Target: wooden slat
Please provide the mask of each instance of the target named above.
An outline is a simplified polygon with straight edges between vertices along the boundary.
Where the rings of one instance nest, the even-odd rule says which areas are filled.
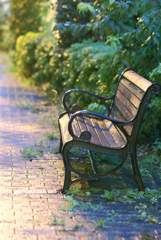
[[[139,88],[129,81],[127,79],[123,78],[120,82],[128,89],[129,89],[129,91],[133,93],[133,95],[134,93],[136,97],[141,100],[143,96],[144,92],[145,91],[143,91]]]
[[[107,127],[104,121],[98,121],[98,123],[99,125],[102,130],[102,134],[104,135],[108,142],[110,147],[113,148],[118,148],[119,147],[117,143],[111,134],[109,129]],[[113,124],[110,122],[109,120],[109,124]]]
[[[81,132],[81,131],[78,121],[77,117],[73,120],[72,124],[72,128],[74,133],[78,138],[80,136]]]
[[[123,147],[125,144],[125,137],[119,133],[119,132],[116,128],[110,121],[100,120],[96,120],[96,119],[84,116],[84,117],[79,116],[73,121],[72,125],[73,129],[75,135],[79,137],[81,132],[86,130],[91,132],[92,137],[91,142],[98,145],[98,144],[106,147],[117,148]],[[62,134],[62,140],[64,145],[67,142],[72,140],[72,138],[68,131],[68,128],[69,118],[68,114],[65,114],[59,121]]]
[[[146,91],[148,87],[152,85],[152,83],[138,74],[133,71],[134,70],[128,70],[130,71],[126,71],[123,75],[125,77],[136,85],[141,89],[144,91]]]
[[[93,119],[94,120],[92,120],[95,126],[95,132],[96,130],[98,135],[100,139],[100,142],[101,140],[103,146],[116,147],[117,149],[117,145],[109,132],[109,131],[103,121],[101,121]]]
[[[132,131],[133,129],[133,125],[128,125],[124,126],[124,128],[128,135],[131,136]]]
[[[89,117],[84,116],[83,119],[84,117],[84,121],[86,125],[87,129],[91,134],[91,142],[95,143],[96,144],[101,145],[101,143],[99,139],[98,135],[97,135],[95,130]]]
[[[127,120],[121,113],[115,105],[114,105],[109,116],[110,117],[114,119],[122,121],[126,121]]]
[[[125,140],[125,136],[119,132],[118,131],[114,125],[109,121],[108,120],[104,120],[104,123],[109,131],[114,140],[118,147],[122,147],[124,146],[126,141]]]
[[[124,108],[126,107],[120,102],[120,100],[116,97],[114,101],[115,101],[115,104],[116,106],[122,114],[123,116],[124,114],[124,116],[127,120],[131,120],[133,117],[133,115],[126,109],[128,108]]]
[[[92,118],[91,120],[92,126],[93,124],[94,130],[95,130],[100,142],[101,142],[101,145],[106,146],[110,146],[109,143],[103,133],[101,128],[100,127],[98,123],[98,120]]]
[[[129,89],[128,89],[123,85],[120,83],[118,87],[118,89],[122,94],[126,96],[126,98],[128,98],[131,103],[137,108],[139,107],[140,101],[134,94],[135,93],[130,92]]]
[[[126,137],[125,136],[120,129],[116,126],[115,126],[117,130],[124,140],[126,143]]]
[[[137,110],[134,106],[129,100],[130,99],[128,99],[118,90],[117,89],[116,96],[119,100],[124,106],[128,111],[128,112],[132,114],[133,118],[136,114],[137,112]]]
[[[84,121],[84,118],[83,117],[79,115],[80,116],[77,116],[78,123],[80,128],[81,132],[85,131],[89,131],[88,130]]]

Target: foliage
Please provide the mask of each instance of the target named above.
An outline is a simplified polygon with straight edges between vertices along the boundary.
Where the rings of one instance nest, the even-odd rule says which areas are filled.
[[[98,222],[94,224],[98,227],[102,227],[103,229],[104,225],[104,223],[108,220],[104,220],[101,218],[101,219],[96,221]]]
[[[16,60],[17,66],[19,73],[28,78],[32,78],[36,85],[40,85],[46,82],[56,90],[60,92],[63,88],[65,89],[76,88],[85,89],[96,94],[102,95],[106,96],[108,92],[109,93],[112,80],[116,76],[118,69],[113,68],[113,70],[111,70],[111,65],[112,60],[115,50],[117,50],[101,42],[94,43],[88,40],[80,44],[75,44],[73,45],[63,53],[62,53],[60,48],[56,45],[57,41],[54,39],[53,34],[35,33],[30,32],[25,35],[20,36],[17,40],[16,45]],[[87,105],[90,100],[88,96],[84,97],[85,96],[78,98],[84,107],[85,103]],[[77,97],[73,95],[70,101],[74,102]],[[110,69],[112,73],[109,75]]]
[[[65,210],[67,210],[71,212],[72,211],[74,211],[78,209],[81,209],[85,211],[91,210],[96,211],[98,211],[98,209],[101,209],[101,205],[92,204],[91,202],[80,202],[76,200],[74,200],[74,198],[70,196],[67,196],[66,199],[67,200],[67,204],[63,205],[60,206],[60,209],[64,211]]]
[[[16,44],[16,50],[15,57],[16,63],[18,70],[21,74],[27,78],[31,77],[34,72],[36,62],[35,55],[35,49],[38,43],[38,42],[41,38],[40,34],[38,33],[29,32],[25,35],[22,35],[18,37]]]
[[[131,1],[126,1],[126,2],[122,0],[120,1],[105,1],[99,0],[94,2],[93,7],[95,8],[95,12],[92,20],[89,27],[88,23],[88,27],[94,31],[96,31],[100,33],[100,35],[105,35],[105,36],[121,34],[120,35],[134,29],[135,23],[133,17],[133,15],[137,13],[137,6]],[[80,9],[84,9],[83,4],[85,5],[87,3],[80,3],[78,7]],[[86,5],[86,12],[89,7],[89,11],[94,12],[92,8]]]
[[[81,192],[79,188],[79,186],[75,185],[77,186],[70,186],[70,190],[66,190],[66,194],[73,196],[76,195],[80,194]]]
[[[145,113],[143,124],[141,130],[140,137],[141,135],[140,141],[149,142],[154,142],[156,139],[157,138],[161,136],[161,128],[160,124],[161,118],[161,96],[159,95],[155,96],[152,98]],[[159,65],[148,74],[149,78],[152,82],[159,82],[161,85],[161,62]],[[150,122],[149,120],[150,118]]]
[[[153,71],[149,73],[150,80],[153,82],[157,82],[161,83],[161,63],[159,63],[159,64],[156,68],[152,70]]]
[[[122,49],[126,48],[126,51],[120,55],[128,60],[128,62],[135,67],[136,70],[141,74],[145,76],[153,69],[156,68],[161,60],[161,43],[160,41],[161,27],[160,23],[161,19],[161,2],[159,1],[145,0],[147,1],[142,1],[137,3],[139,7],[138,12],[140,11],[139,16],[138,16],[135,29],[131,32],[125,34],[122,43]],[[131,62],[130,60],[133,52],[134,54],[134,58]]]
[[[150,156],[149,155],[144,158],[142,162],[142,163],[146,162],[147,164],[147,162],[150,163],[158,164],[160,168],[161,166],[161,142],[158,140],[156,140],[152,146],[152,152]]]
[[[139,193],[138,190],[127,189],[125,190],[118,190],[114,189],[111,191],[105,190],[103,195],[101,195],[101,197],[107,199],[112,202],[119,202],[124,203],[129,202],[133,202],[137,199],[141,199],[148,198],[153,201],[152,199],[154,198],[159,199],[161,198],[161,191],[159,190],[154,189],[154,190],[146,188],[145,192],[140,191]]]
[[[94,111],[98,112],[99,113],[107,115],[108,112],[105,106],[95,102],[93,104],[92,102],[89,106],[88,104],[87,110]]]
[[[0,49],[4,50],[8,50],[9,48],[8,42],[10,41],[8,41],[9,35],[8,20],[8,13],[5,11],[1,9],[1,2],[0,4]]]
[[[46,16],[47,10],[47,5],[43,3],[47,1],[45,0],[38,0],[34,1],[28,0],[21,0],[21,2],[13,0],[11,0],[10,3],[10,9],[11,15],[9,19],[9,22],[10,30],[13,36],[12,46],[14,47],[15,45],[16,39],[21,35],[23,35],[30,31],[34,32],[38,32],[43,30],[43,18],[45,14]]]
[[[90,12],[94,14],[95,13],[95,9],[89,4],[85,2],[81,2],[77,5],[77,9],[81,11],[80,12],[84,13],[82,14],[84,15],[86,13]]]
[[[57,42],[51,33],[47,34],[43,33],[38,33],[28,32],[27,34],[19,36],[16,42],[16,47],[15,60],[17,67],[19,73],[26,78],[31,78],[36,85],[40,85],[46,83],[52,84],[55,90],[61,89],[61,84],[62,78],[61,71],[62,73],[61,66],[62,68],[61,54],[56,44]]]
[[[76,88],[86,90],[95,93],[95,94],[107,96],[111,91],[110,87],[112,82],[118,71],[119,70],[115,68],[111,69],[114,54],[116,49],[114,49],[108,45],[106,45],[102,42],[94,42],[87,40],[82,43],[78,44],[73,44],[70,48],[65,51],[66,59],[64,62],[64,66],[62,74],[63,74],[63,78],[67,81],[64,81],[64,85],[66,89]],[[85,95],[80,95],[72,94],[72,102],[80,101],[79,102],[82,106],[91,102],[91,96]],[[93,100],[96,101],[96,99]]]
[[[20,151],[23,155],[24,158],[31,158],[42,157],[43,155],[43,154],[42,150],[36,150],[38,149],[34,150],[34,146],[26,147],[24,145],[23,150],[20,150]]]
[[[138,1],[128,1],[120,0],[122,1],[112,0],[108,1],[102,0],[98,0],[94,2],[93,6],[95,9],[95,13],[90,23],[86,24],[88,29],[92,30],[103,36],[109,37],[110,36],[121,36],[121,48],[116,55],[114,63],[120,66],[124,64],[124,66],[131,66],[135,68],[135,70],[146,77],[149,72],[158,65],[161,60],[161,42],[159,41],[161,32],[161,27],[160,23],[161,17],[161,4],[160,0],[152,1],[154,0]],[[86,4],[86,8],[90,9]]]
[[[63,80],[61,72],[62,72],[62,67],[63,63],[62,60],[62,55],[63,55],[60,49],[57,45],[57,41],[52,33],[42,36],[36,47],[35,52],[35,60],[36,62],[34,68],[35,66],[34,72],[32,76],[32,78],[37,85],[41,85],[40,84],[45,82],[47,83],[51,83],[51,84],[55,90],[60,90],[62,87],[61,83]]]
[[[85,31],[85,23],[89,22],[90,17],[90,13],[89,11],[85,14],[79,14],[78,9],[77,11],[77,6],[80,1],[78,0],[58,0],[58,3],[56,9],[57,12],[56,17],[56,23],[53,29],[53,30],[58,32],[58,43],[61,48],[66,48],[70,46],[72,44],[78,42],[82,42],[82,40],[91,37],[92,32],[90,30],[87,34]],[[86,0],[89,1],[91,0]]]

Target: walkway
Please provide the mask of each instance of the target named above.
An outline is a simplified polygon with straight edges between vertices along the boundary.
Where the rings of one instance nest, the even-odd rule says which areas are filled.
[[[103,201],[101,205],[98,199],[95,200],[96,204],[93,208],[89,204],[89,211],[87,206],[82,210],[71,211],[76,205],[81,204],[82,200],[70,198],[66,199],[66,195],[62,195],[60,191],[62,187],[64,174],[62,158],[60,154],[56,154],[59,142],[58,140],[50,140],[50,133],[56,131],[55,135],[58,136],[57,130],[54,126],[57,121],[58,111],[55,106],[50,106],[42,96],[26,88],[10,74],[3,74],[5,67],[1,65],[0,68],[0,141],[1,145],[0,152],[0,240],[20,240],[24,239],[35,240],[48,240],[52,239],[61,240],[71,239],[80,240],[89,240],[102,239],[117,240],[160,239],[161,229],[159,224],[130,220],[136,211],[127,204],[120,204],[112,205],[107,203],[107,201]],[[104,228],[98,228],[95,224],[100,220],[111,215],[112,208],[118,217],[113,216],[115,221],[106,221]],[[154,211],[161,211],[155,207],[154,207]]]

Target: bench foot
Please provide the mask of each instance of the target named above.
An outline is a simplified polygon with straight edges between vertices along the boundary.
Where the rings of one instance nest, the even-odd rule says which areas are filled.
[[[65,174],[64,185],[62,191],[63,194],[67,192],[65,191],[68,190],[72,182],[69,180],[68,175]]]
[[[137,160],[136,151],[132,153],[131,154],[131,159],[132,165],[134,176],[133,178],[137,184],[138,188],[139,191],[143,191],[144,193],[145,189],[144,184],[142,180],[142,179],[138,165]]]

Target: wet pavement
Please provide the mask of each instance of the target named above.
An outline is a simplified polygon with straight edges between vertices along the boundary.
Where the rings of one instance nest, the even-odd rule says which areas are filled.
[[[137,219],[133,220],[133,216],[138,213],[133,204],[111,204],[97,197],[93,199],[81,199],[71,198],[61,194],[64,176],[64,168],[61,154],[57,154],[59,143],[59,136],[57,125],[57,119],[60,111],[58,106],[53,104],[46,104],[47,100],[38,93],[26,87],[10,73],[3,73],[6,66],[0,65],[0,141],[1,145],[0,152],[0,240],[6,240],[10,239],[15,240],[23,239],[36,240],[57,239],[61,240],[69,239],[73,240],[118,239],[122,240],[157,239],[161,239],[161,224],[149,223]],[[161,208],[152,205],[150,212],[157,213],[159,219]],[[104,227],[98,227],[100,219],[104,220]],[[51,139],[50,134],[54,131],[55,135],[58,139]],[[85,207],[78,207],[83,202]],[[113,219],[111,211],[113,209]],[[92,205],[86,205],[90,202]]]

